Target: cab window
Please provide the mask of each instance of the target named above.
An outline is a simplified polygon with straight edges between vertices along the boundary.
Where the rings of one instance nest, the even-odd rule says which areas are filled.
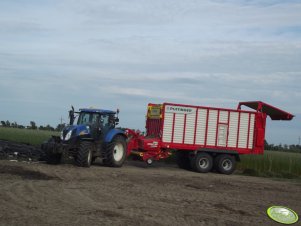
[[[98,122],[99,118],[99,114],[97,113],[81,112],[79,117],[78,120],[77,124],[79,125],[82,124],[93,124]]]
[[[108,127],[110,125],[109,120],[109,115],[101,115],[101,120],[102,124],[104,127]]]

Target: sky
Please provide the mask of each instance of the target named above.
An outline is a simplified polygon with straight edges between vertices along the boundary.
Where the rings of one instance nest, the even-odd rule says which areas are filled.
[[[301,0],[202,0],[109,0],[0,0],[0,119],[12,121],[28,126],[30,121],[35,121],[39,125],[57,125],[63,117],[63,122],[68,123],[68,111],[72,105],[77,109],[90,106],[111,110],[120,109],[120,126],[143,130],[145,125],[145,116],[147,104],[168,102],[206,106],[236,108],[239,101],[253,101],[260,100],[296,115],[292,121],[275,121],[267,120],[266,138],[269,143],[280,144],[298,144],[301,131]]]

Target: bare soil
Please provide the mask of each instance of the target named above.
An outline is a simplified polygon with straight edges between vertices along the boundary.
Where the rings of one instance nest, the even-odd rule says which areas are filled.
[[[291,208],[301,215],[301,182],[287,180],[279,181],[264,178],[260,178],[237,175],[222,175],[214,173],[201,174],[183,170],[174,165],[158,163],[150,167],[145,167],[144,163],[128,161],[122,168],[109,168],[97,163],[90,168],[80,168],[71,164],[57,165],[48,165],[44,163],[12,162],[7,160],[0,160],[0,225],[144,225],[215,225],[225,226],[248,225],[279,225],[268,218],[266,214],[267,208],[273,205],[283,205]]]

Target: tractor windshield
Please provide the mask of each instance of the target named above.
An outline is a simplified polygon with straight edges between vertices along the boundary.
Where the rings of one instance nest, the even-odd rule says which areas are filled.
[[[100,114],[98,113],[85,112],[81,112],[78,119],[77,125],[81,125],[94,124],[98,122],[99,122],[100,116]]]
[[[87,112],[81,112],[78,119],[77,125],[89,125],[98,124],[102,127],[106,127],[110,128],[110,127],[114,126],[114,115],[112,114],[103,114]]]

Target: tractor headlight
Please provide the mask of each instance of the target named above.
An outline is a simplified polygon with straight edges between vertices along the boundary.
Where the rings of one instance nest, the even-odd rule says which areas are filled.
[[[71,130],[66,134],[65,139],[66,141],[70,139],[72,134],[72,130]]]

